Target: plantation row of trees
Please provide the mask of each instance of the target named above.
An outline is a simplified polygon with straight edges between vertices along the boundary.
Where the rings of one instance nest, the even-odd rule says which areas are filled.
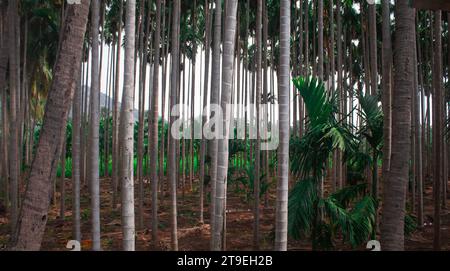
[[[188,194],[196,194],[198,223],[210,225],[210,250],[227,250],[227,226],[230,194],[244,194],[253,216],[253,250],[262,249],[261,216],[272,205],[274,211],[272,248],[285,251],[292,240],[310,240],[313,249],[334,249],[340,241],[355,249],[374,239],[381,239],[382,250],[405,250],[405,237],[423,227],[426,216],[433,217],[434,249],[441,249],[441,218],[447,202],[449,144],[447,138],[449,112],[447,91],[450,69],[450,16],[440,11],[419,11],[403,0],[383,0],[375,4],[362,0],[345,1],[325,0],[203,0],[184,1],[176,0],[81,0],[80,5],[62,1],[0,0],[0,154],[0,203],[8,220],[8,248],[15,250],[40,250],[51,208],[59,208],[59,218],[73,226],[72,239],[79,241],[90,239],[92,250],[102,250],[102,183],[108,182],[107,196],[112,209],[120,212],[122,249],[131,251],[136,249],[136,231],[149,227],[150,242],[157,247],[159,241],[161,206],[169,206],[170,249],[178,250],[178,200]],[[179,118],[190,124],[211,127],[212,120],[220,121],[222,137],[194,139],[194,129],[188,130],[192,137],[177,139],[172,135],[186,133],[171,129]],[[273,150],[262,149],[264,125],[278,128],[278,148]],[[82,233],[81,202],[85,195],[89,200],[89,237]],[[426,187],[432,185],[433,214],[424,211]],[[232,137],[240,132],[231,126],[238,122],[244,122],[243,138]],[[187,105],[179,117],[171,108],[178,104]],[[150,222],[145,219],[145,202],[151,202]],[[210,108],[218,104],[224,113],[220,116]],[[244,105],[229,111],[225,110],[229,104]],[[257,138],[252,140],[250,130],[256,126]],[[145,191],[151,191],[151,198],[146,198]],[[207,114],[198,115],[204,107]]]

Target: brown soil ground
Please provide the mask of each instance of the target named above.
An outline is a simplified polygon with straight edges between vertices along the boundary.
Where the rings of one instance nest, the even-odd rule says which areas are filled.
[[[178,227],[179,251],[209,250],[210,230],[208,208],[209,199],[205,197],[205,224],[199,224],[199,195],[195,183],[192,191],[186,190],[184,196],[179,188],[178,203]],[[231,185],[228,190],[227,231],[227,250],[253,250],[253,225],[252,202],[247,202],[243,193],[237,193]],[[159,242],[156,246],[151,243],[151,205],[150,184],[144,180],[145,197],[144,198],[143,227],[139,229],[138,224],[136,250],[170,250],[169,198],[167,194],[160,202],[159,217]],[[65,182],[66,192],[66,205],[65,218],[61,220],[59,203],[60,193],[56,192],[57,202],[51,208],[42,247],[43,250],[66,250],[66,243],[72,239],[71,206],[71,180],[67,178]],[[121,228],[120,205],[112,209],[111,179],[101,179],[101,218],[102,246],[103,250],[120,250],[122,239]],[[260,250],[272,250],[273,246],[275,211],[275,196],[270,196],[265,207],[261,206],[261,235]],[[426,225],[406,239],[406,250],[433,250],[433,225]],[[81,204],[82,232],[82,250],[89,250],[91,246],[90,234],[90,209],[88,196],[89,190],[85,185],[82,190]],[[444,209],[442,213],[442,249],[450,250],[450,212]],[[7,215],[0,212],[0,247],[5,248],[9,238],[9,229]],[[426,183],[425,195],[424,199],[426,219],[428,223],[433,215],[432,187],[430,183]],[[310,240],[297,241],[289,240],[288,250],[311,250]],[[350,247],[337,243],[336,250],[350,250]],[[269,195],[275,195],[275,191],[271,191]],[[136,186],[136,198],[137,200],[137,184]],[[136,200],[136,213],[138,208]],[[450,206],[447,196],[448,207]]]

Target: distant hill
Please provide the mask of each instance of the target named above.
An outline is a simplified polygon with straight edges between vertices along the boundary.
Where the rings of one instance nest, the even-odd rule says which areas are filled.
[[[108,97],[108,95],[102,92],[100,92],[100,108],[107,108],[107,104],[109,101],[112,111],[113,101],[112,97]],[[139,114],[138,109],[135,108],[133,112],[134,112],[134,117],[137,122],[138,118]],[[119,101],[118,105],[119,109],[117,110],[120,110],[121,104]],[[73,117],[72,116],[72,112],[69,113],[69,118]],[[89,101],[90,96],[88,96],[87,104]],[[89,86],[88,89],[90,89]]]

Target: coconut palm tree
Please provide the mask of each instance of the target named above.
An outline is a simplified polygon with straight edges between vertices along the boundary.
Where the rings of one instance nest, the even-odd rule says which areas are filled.
[[[47,221],[50,202],[51,180],[56,177],[56,169],[57,163],[54,162],[58,157],[63,128],[66,124],[69,109],[80,71],[83,42],[88,18],[90,2],[89,0],[82,0],[81,4],[68,6],[65,20],[59,53],[55,65],[55,71],[47,102],[42,129],[32,165],[27,187],[20,212],[16,230],[16,238],[13,242],[13,250],[39,250]]]
[[[230,0],[226,2],[226,8],[224,40],[222,67],[222,82],[221,105],[223,116],[222,129],[223,127],[223,135],[218,144],[217,171],[217,176],[214,219],[213,246],[214,250],[222,250],[226,239],[224,235],[225,227],[226,191],[228,167],[228,141],[230,133],[231,110],[226,110],[231,101],[235,45],[236,41],[236,30],[237,0]]]
[[[411,90],[414,86],[414,55],[415,29],[414,25],[415,21],[414,11],[406,1],[396,1],[395,6],[396,31],[394,65],[394,84],[397,88],[393,94],[392,107],[392,145],[391,154],[390,171],[383,185],[383,210],[380,229],[381,231],[381,242],[383,245],[383,250],[404,250],[404,226],[406,189],[408,181],[408,172],[411,149],[410,139],[411,133],[410,117],[411,115]]]
[[[134,81],[135,69],[135,65],[134,61],[135,55],[135,28],[136,0],[128,0],[126,3],[126,15],[125,32],[126,36],[125,49],[124,80],[124,89],[122,97],[122,103],[120,117],[120,145],[121,149],[120,152],[121,156],[120,161],[120,178],[122,197],[122,220],[123,242],[123,250],[130,251],[135,251],[135,224],[134,201],[134,174],[133,170],[134,158],[134,136],[134,120],[133,111],[135,83]]]

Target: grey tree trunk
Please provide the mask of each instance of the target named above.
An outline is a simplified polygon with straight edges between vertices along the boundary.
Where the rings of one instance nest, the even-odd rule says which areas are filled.
[[[18,82],[18,75],[19,65],[17,57],[18,51],[17,47],[16,25],[18,22],[18,0],[11,0],[8,4],[8,30],[9,64],[9,84],[10,102],[9,106],[10,110],[9,115],[11,124],[15,124],[10,126],[9,149],[9,156],[10,196],[10,205],[11,203],[10,212],[11,215],[10,220],[11,232],[15,231],[18,218],[19,206],[18,192],[19,178],[19,144],[18,140],[19,134],[18,128],[19,124],[17,123],[20,99],[18,93],[20,88]]]
[[[158,240],[158,177],[157,171],[158,167],[158,115],[159,111],[158,104],[158,98],[159,90],[158,86],[159,82],[159,70],[161,25],[161,0],[156,0],[156,27],[154,41],[154,56],[155,62],[153,72],[152,100],[151,113],[151,128],[150,147],[150,176],[150,181],[152,185],[152,239],[155,245],[157,244]]]
[[[113,111],[113,139],[112,178],[112,186],[113,191],[112,196],[112,204],[114,209],[116,208],[118,195],[119,177],[119,126],[119,110],[118,106],[119,88],[121,61],[122,36],[122,19],[119,19],[118,25],[117,48],[117,53],[116,62],[117,68],[115,76],[115,91]],[[120,0],[119,18],[122,18],[123,10],[123,2],[124,1]]]
[[[397,90],[393,93],[392,114],[392,151],[390,172],[383,186],[383,211],[381,223],[381,242],[383,250],[404,250],[404,228],[405,206],[406,193],[409,173],[408,171],[411,152],[411,128],[410,124],[411,108],[411,90],[414,86],[414,46],[410,46],[415,42],[414,15],[414,11],[406,1],[396,1],[395,7],[396,21],[396,31],[397,35],[395,44],[394,71],[394,84]]]
[[[56,176],[56,168],[63,128],[66,124],[69,109],[76,84],[79,77],[83,41],[88,17],[90,0],[83,0],[80,5],[72,5],[68,7],[63,32],[63,37],[55,66],[55,72],[47,101],[42,130],[31,170],[27,188],[18,221],[16,234],[17,238],[13,243],[13,250],[39,250],[44,232],[50,203],[51,180]]]
[[[205,18],[206,29],[204,51],[205,49],[205,68],[204,79],[203,102],[203,109],[207,106],[208,100],[209,71],[210,65],[210,47],[211,25],[211,12],[208,0],[205,0]],[[200,166],[199,170],[200,192],[200,216],[199,221],[201,224],[204,223],[204,193],[205,171],[206,140],[202,134],[200,154]],[[202,114],[202,127],[206,125],[207,118],[206,114]]]
[[[120,154],[121,172],[120,176],[122,201],[122,220],[123,242],[123,250],[128,251],[135,251],[135,223],[134,200],[134,174],[133,169],[134,151],[133,147],[134,141],[134,118],[133,111],[135,84],[134,78],[135,72],[135,24],[136,0],[127,0],[126,5],[126,15],[125,32],[126,36],[125,51],[124,78],[124,89],[122,97],[122,101],[120,119],[120,131],[121,136],[120,141]]]
[[[231,100],[234,56],[236,39],[236,28],[237,0],[228,0],[226,3],[226,8],[224,40],[222,71],[222,82],[221,105],[223,116],[223,139],[219,139],[218,149],[217,166],[216,201],[214,219],[213,246],[214,250],[222,250],[225,238],[224,234],[226,202],[228,162],[228,143],[230,128],[231,111],[226,109]]]
[[[177,146],[175,138],[169,134],[169,141],[168,168],[169,180],[171,191],[170,190],[171,198],[170,222],[171,228],[171,246],[172,250],[177,251],[178,249],[177,224],[177,162],[176,158]],[[170,103],[172,107],[176,104],[178,91],[179,72],[180,44],[179,40],[180,24],[180,12],[181,0],[174,0],[172,12],[173,12],[172,33],[171,41],[172,43],[171,66],[170,95]],[[176,117],[171,114],[169,106],[170,120],[169,130],[171,133],[171,128],[175,121]]]
[[[435,11],[434,16],[434,58],[433,62],[434,66],[433,73],[433,109],[432,115],[433,125],[432,127],[433,131],[433,175],[434,215],[434,219],[433,223],[434,229],[434,239],[433,244],[434,250],[441,250],[441,232],[440,234],[441,227],[440,223],[441,205],[441,190],[443,174],[442,175],[443,141],[442,121],[441,118],[443,114],[443,97],[442,93],[443,89],[443,84],[442,80],[443,76],[442,51],[442,11]]]
[[[386,180],[389,173],[390,164],[391,136],[391,104],[392,96],[391,92],[392,78],[392,47],[390,23],[390,0],[383,0],[382,5],[382,12],[383,22],[382,29],[383,43],[382,78],[382,106],[384,118],[383,127],[383,137],[384,141],[383,148],[383,153],[382,174],[383,180]]]
[[[92,47],[91,70],[90,116],[89,128],[89,149],[90,149],[88,158],[89,170],[89,181],[91,194],[92,226],[92,250],[101,250],[100,235],[100,201],[99,162],[99,118],[100,114],[99,109],[99,94],[100,90],[99,73],[99,21],[100,17],[99,13],[100,9],[98,1],[93,1],[91,8],[91,23]]]
[[[289,138],[290,132],[289,109],[289,90],[290,50],[290,1],[286,0],[281,0],[280,5],[280,57],[278,81],[279,89],[278,97],[279,99],[279,125],[280,137],[278,151],[277,193],[276,202],[276,214],[275,237],[275,250],[280,251],[287,251],[287,245],[288,211],[288,187],[289,165]]]
[[[220,92],[220,50],[222,22],[222,5],[220,0],[216,0],[215,3],[214,28],[214,32],[212,54],[213,54],[212,63],[211,88],[210,105],[215,106],[219,104],[220,100],[219,96]],[[217,172],[218,138],[213,138],[209,143],[208,150],[210,154],[210,169],[211,191],[211,212],[210,216],[211,234],[211,240],[210,247],[212,251],[214,248],[214,238],[216,222],[215,224],[216,198]]]
[[[258,0],[257,3],[256,26],[256,78],[256,94],[255,98],[256,100],[256,138],[255,153],[254,176],[254,221],[253,225],[254,229],[253,236],[253,246],[254,250],[259,250],[259,238],[260,216],[259,212],[260,198],[260,146],[261,143],[260,138],[260,105],[262,89],[262,4],[263,6],[262,0]]]
[[[318,0],[318,77],[322,80],[323,80],[324,72],[324,63],[323,65],[324,59],[324,40],[323,42],[324,36],[324,20],[323,16],[324,10],[324,5],[323,0]]]
[[[81,79],[77,81],[77,86],[75,90],[72,110],[73,114],[73,120],[72,151],[72,190],[73,194],[72,203],[72,212],[73,236],[74,240],[81,241],[81,234],[80,211],[80,157],[81,117]]]

